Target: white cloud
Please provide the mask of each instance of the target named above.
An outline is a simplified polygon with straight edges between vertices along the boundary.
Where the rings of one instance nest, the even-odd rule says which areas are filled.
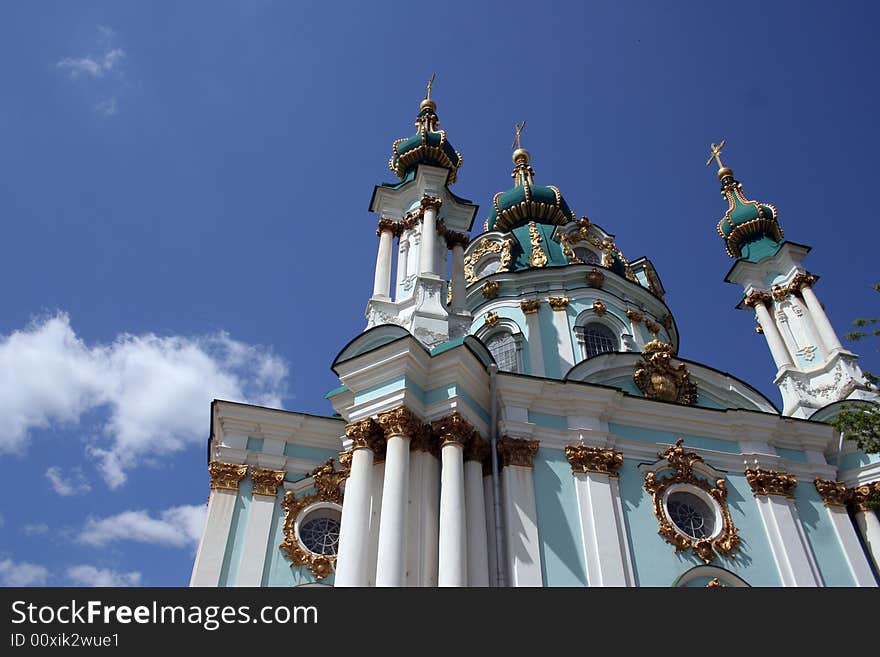
[[[106,117],[116,115],[118,110],[116,98],[110,98],[98,102],[95,106],[95,111]]]
[[[64,58],[55,64],[59,69],[67,70],[71,79],[76,79],[82,76],[96,78],[102,78],[106,74],[120,69],[121,63],[127,53],[120,48],[113,48],[105,51],[101,56],[87,56],[79,58]]]
[[[81,543],[100,547],[112,542],[125,540],[174,547],[195,547],[200,540],[205,520],[206,509],[204,505],[185,505],[162,510],[157,518],[151,516],[146,510],[128,511],[105,518],[89,518],[78,538]]]
[[[35,564],[27,562],[15,562],[10,559],[0,559],[0,586],[17,587],[42,586],[47,585],[49,575],[49,571],[45,567]]]
[[[31,429],[76,424],[85,413],[98,409],[107,411],[106,422],[97,432],[87,452],[97,460],[104,479],[112,489],[126,482],[126,472],[145,460],[172,454],[193,445],[203,446],[208,437],[210,400],[221,398],[279,407],[285,390],[287,365],[268,349],[239,342],[222,333],[194,337],[121,334],[110,344],[87,345],[72,329],[68,315],[60,312],[0,339],[0,409],[0,453],[22,452],[27,446]]]
[[[90,565],[78,565],[67,568],[67,577],[77,585],[91,587],[124,587],[139,586],[142,576],[140,572],[135,571],[124,573],[106,569],[100,569]]]
[[[25,535],[31,536],[42,535],[46,534],[49,530],[49,526],[45,523],[30,523],[23,526],[21,530]]]
[[[92,489],[79,467],[73,468],[72,473],[69,477],[65,477],[60,467],[56,466],[52,466],[47,469],[45,475],[49,480],[54,490],[58,495],[65,496],[72,496],[85,493]]]

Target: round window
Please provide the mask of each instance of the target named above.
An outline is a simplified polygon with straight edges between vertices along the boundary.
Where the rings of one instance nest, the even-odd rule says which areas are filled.
[[[670,493],[666,502],[668,516],[679,531],[692,538],[698,539],[712,536],[715,531],[715,512],[703,499],[689,492],[676,491]]]
[[[303,546],[312,553],[327,556],[333,556],[337,554],[340,530],[340,511],[335,507],[323,507],[307,513],[299,523],[298,530],[299,539]]]

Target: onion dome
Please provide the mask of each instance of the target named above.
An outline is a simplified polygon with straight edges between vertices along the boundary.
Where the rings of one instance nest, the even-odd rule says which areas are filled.
[[[784,237],[784,233],[777,220],[777,210],[773,205],[747,199],[744,194],[742,185],[734,179],[732,170],[721,163],[720,153],[725,141],[718,145],[712,144],[713,153],[707,165],[714,159],[718,162],[719,168],[717,175],[721,185],[721,194],[728,200],[729,208],[717,226],[718,233],[724,239],[728,255],[732,258],[756,261],[775,253]]]
[[[396,140],[393,144],[393,154],[389,161],[389,168],[402,180],[420,164],[426,164],[446,168],[449,172],[447,181],[449,185],[456,181],[458,169],[462,166],[462,157],[447,140],[445,131],[437,129],[439,122],[436,112],[436,104],[430,97],[432,78],[426,97],[420,104],[420,110],[415,122],[418,132],[413,136]]]
[[[577,219],[557,187],[538,185],[534,183],[534,171],[530,165],[530,153],[519,146],[513,153],[514,170],[512,174],[515,184],[513,189],[497,193],[493,200],[493,207],[486,222],[486,230],[500,230],[507,231],[530,222],[553,225],[564,225]]]

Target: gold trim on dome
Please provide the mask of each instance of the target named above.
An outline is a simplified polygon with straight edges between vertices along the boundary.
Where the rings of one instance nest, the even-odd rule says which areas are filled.
[[[508,436],[502,436],[497,443],[497,452],[500,457],[502,463],[502,467],[515,466],[533,468],[533,459],[539,448],[539,441],[527,439],[515,439]]]
[[[686,405],[693,405],[697,400],[697,385],[690,380],[688,372],[684,363],[675,367],[672,363],[673,350],[672,345],[655,340],[645,345],[641,360],[636,364],[633,376],[636,384],[648,398],[661,400]]]
[[[332,458],[324,465],[319,467],[312,473],[315,479],[316,493],[298,498],[292,491],[287,491],[281,504],[285,514],[283,531],[284,539],[279,546],[290,561],[292,566],[307,566],[317,580],[322,580],[335,570],[337,556],[316,554],[307,549],[300,541],[295,532],[296,520],[304,509],[317,502],[326,502],[341,505],[343,501],[343,494],[334,483],[339,474],[333,467]]]
[[[766,470],[759,467],[754,468],[746,468],[745,475],[755,497],[761,496],[780,495],[792,498],[793,494],[792,492],[798,483],[795,475],[782,471]]]
[[[543,267],[547,264],[548,260],[541,244],[543,240],[534,221],[530,221],[528,225],[529,229],[530,241],[532,249],[529,262],[531,267],[538,268]]]
[[[566,309],[568,305],[570,300],[566,297],[549,297],[547,300],[548,303],[554,311],[562,311]]]
[[[598,316],[604,316],[607,311],[607,306],[602,301],[597,299],[593,302],[592,307],[594,313]]]
[[[456,411],[449,415],[434,421],[431,424],[431,432],[442,448],[444,446],[448,444],[458,444],[464,446],[470,437],[474,430],[473,426],[459,413]]]
[[[218,461],[209,462],[210,486],[211,490],[216,490],[237,491],[240,483],[247,473],[247,465],[231,464]]]
[[[497,313],[493,311],[488,311],[485,315],[484,321],[486,326],[490,328],[496,326],[499,320],[499,317]]]
[[[815,488],[822,498],[823,502],[826,507],[845,507],[850,498],[850,494],[843,482],[838,482],[833,480],[817,479],[813,480]]]
[[[702,458],[694,452],[686,452],[683,446],[683,439],[679,438],[676,443],[659,454],[674,472],[664,477],[658,477],[656,472],[646,472],[644,487],[652,496],[654,513],[659,523],[659,533],[674,547],[676,552],[690,549],[707,564],[711,563],[717,555],[732,556],[740,542],[737,529],[732,522],[727,503],[727,488],[725,478],[716,479],[714,487],[694,473],[694,465],[703,462]],[[681,483],[689,484],[704,490],[721,508],[722,524],[721,531],[713,538],[692,538],[679,531],[665,512],[664,495],[670,486]]]
[[[483,286],[481,290],[482,296],[487,299],[492,299],[497,298],[500,286],[497,281],[487,281]]]
[[[282,483],[286,472],[277,470],[251,467],[251,477],[253,481],[253,495],[259,495],[276,498],[278,486]]]
[[[571,466],[573,474],[595,473],[608,475],[612,477],[618,477],[617,469],[622,465],[623,461],[622,453],[610,448],[606,449],[581,445],[567,445],[565,449],[565,455]]]
[[[605,280],[605,276],[602,272],[595,268],[590,270],[586,275],[587,286],[594,288],[601,288],[603,285]]]
[[[520,308],[524,314],[528,314],[537,313],[540,307],[541,303],[540,299],[528,299],[520,302]]]

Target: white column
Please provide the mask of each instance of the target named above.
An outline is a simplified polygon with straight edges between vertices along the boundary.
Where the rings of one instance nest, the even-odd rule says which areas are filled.
[[[575,487],[580,519],[588,585],[592,587],[607,586],[623,587],[633,585],[629,570],[628,540],[622,518],[618,514],[620,505],[616,482],[610,475],[596,472],[574,473]]]
[[[880,520],[875,510],[868,508],[863,505],[856,505],[855,516],[856,523],[868,553],[874,564],[875,570],[880,574]]]
[[[406,582],[406,514],[408,499],[410,436],[399,433],[391,433],[387,438],[384,481],[383,487],[376,574],[376,586],[403,587]]]
[[[392,262],[393,232],[391,226],[387,225],[387,220],[380,221],[378,232],[379,236],[379,244],[375,271],[373,297],[376,298],[390,298],[390,289]]]
[[[464,248],[461,242],[456,241],[452,247],[452,290],[453,294],[452,305],[452,309],[454,313],[463,313],[466,309],[466,283],[464,271]]]
[[[190,583],[190,587],[218,587],[219,579],[230,530],[237,495],[237,491],[231,490],[212,490],[209,497],[206,521],[202,538],[196,557]]]
[[[408,265],[410,242],[408,238],[400,240],[399,245],[397,263],[397,270],[396,297],[399,301],[401,297],[403,285],[409,270]]]
[[[552,316],[554,325],[556,332],[556,339],[559,356],[562,375],[564,376],[574,364],[574,357],[571,336],[572,332],[570,328],[567,313],[567,307],[568,303],[567,299],[560,309],[553,308]]]
[[[369,580],[368,567],[368,551],[364,548],[368,543],[370,532],[371,503],[374,454],[372,450],[364,446],[353,450],[350,475],[345,483],[345,491],[342,514],[335,580],[335,586],[366,586]]]
[[[253,494],[246,527],[244,544],[235,586],[248,587],[260,587],[262,582],[273,516],[277,501],[277,487],[283,480],[284,472],[258,468],[251,468],[251,475],[254,480]]]
[[[410,479],[409,490],[410,498],[407,525],[408,529],[407,546],[407,586],[420,587],[436,587],[438,583],[440,465],[436,456],[429,451],[430,445],[414,438],[410,458]]]
[[[502,472],[502,491],[507,559],[508,585],[516,587],[542,586],[543,582],[537,521],[537,516],[532,467],[506,466]]]
[[[865,587],[876,587],[877,583],[873,575],[865,553],[860,543],[848,513],[844,506],[826,506],[833,527],[840,543],[843,554],[856,586]],[[880,545],[880,526],[875,513],[868,511],[873,514],[874,526],[874,550]],[[856,521],[861,531],[862,525],[857,516],[866,512],[857,511]],[[865,544],[871,546],[869,541],[866,537]],[[874,558],[876,563],[877,556],[875,553]]]
[[[496,543],[495,515],[494,510],[494,487],[491,474],[483,475],[483,493],[485,508],[486,530],[485,528],[488,558],[489,586],[496,587],[496,572],[497,567],[496,554],[497,550]]]
[[[424,197],[422,201],[423,217],[421,228],[420,263],[419,274],[438,274],[436,261],[437,243],[437,230],[436,225],[437,213],[439,206],[439,200]]]
[[[440,530],[439,543],[439,586],[467,586],[467,568],[466,517],[464,475],[463,444],[458,441],[446,440],[441,448]]]
[[[367,567],[368,577],[367,586],[376,587],[376,576],[378,556],[379,530],[381,519],[381,511],[385,466],[384,460],[374,463],[373,470],[370,510],[370,522],[368,546]]]
[[[813,587],[822,585],[822,581],[813,555],[805,534],[793,499],[777,494],[757,495],[755,499],[766,531],[777,568],[780,574],[783,586]]]
[[[773,359],[778,369],[784,366],[792,366],[792,359],[775,322],[765,305],[759,301],[755,305],[755,310],[757,319],[769,346]]]
[[[468,585],[472,587],[489,587],[489,572],[486,513],[484,494],[483,468],[481,459],[467,459],[464,466],[467,537],[467,577]]]
[[[538,307],[533,304],[529,305],[530,302],[525,302],[521,307],[525,315],[527,325],[530,368],[529,374],[541,377],[545,375],[545,367],[543,353],[543,346],[540,327]]]
[[[835,349],[843,349],[835,331],[819,301],[809,285],[801,287],[801,294],[803,299],[826,348],[829,352]]]

